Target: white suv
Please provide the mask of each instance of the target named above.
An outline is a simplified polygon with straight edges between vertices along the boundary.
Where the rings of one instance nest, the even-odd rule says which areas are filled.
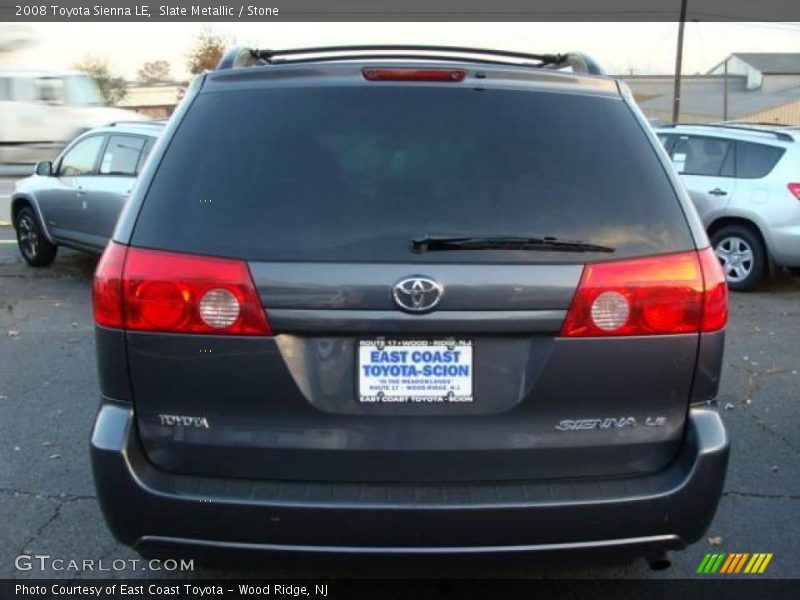
[[[773,267],[787,267],[794,271],[800,268],[800,128],[738,123],[720,123],[707,125],[677,125],[655,128],[658,135],[691,195],[726,274],[730,289],[737,290],[751,289]]]

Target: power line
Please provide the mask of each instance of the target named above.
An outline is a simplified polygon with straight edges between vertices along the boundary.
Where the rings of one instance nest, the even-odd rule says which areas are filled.
[[[733,17],[708,13],[694,13],[690,16],[694,17],[698,16],[709,17],[714,20],[690,19],[696,22],[711,23],[719,25],[768,29],[790,32],[795,32],[800,31],[800,23],[786,22],[746,22],[734,21]]]

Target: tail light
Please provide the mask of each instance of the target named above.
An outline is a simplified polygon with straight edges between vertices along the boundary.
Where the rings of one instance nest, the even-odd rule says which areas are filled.
[[[579,337],[657,335],[713,331],[724,328],[727,318],[727,288],[723,272],[711,248],[701,251],[587,265],[561,330],[561,335],[567,337]]]
[[[464,80],[466,76],[466,71],[462,70],[444,69],[424,69],[402,68],[363,68],[362,73],[363,77],[370,81],[411,81],[434,82],[459,82]]]
[[[704,302],[703,319],[700,331],[707,332],[722,330],[726,325],[728,313],[728,289],[725,275],[719,261],[711,247],[698,252],[704,279]]]
[[[787,186],[789,190],[794,196],[796,199],[800,200],[800,183],[788,183]]]
[[[272,333],[246,263],[242,261],[189,255],[127,247],[111,242],[105,251],[96,271],[93,288],[94,317],[98,325],[129,330],[208,334],[257,335],[268,335]]]
[[[124,324],[122,289],[122,277],[127,247],[111,242],[106,248],[96,269],[93,282],[93,303],[95,322],[99,325],[111,328],[122,328]]]

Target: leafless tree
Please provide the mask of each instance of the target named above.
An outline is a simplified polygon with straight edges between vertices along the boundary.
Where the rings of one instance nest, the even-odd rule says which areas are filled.
[[[139,70],[137,74],[140,81],[150,84],[159,82],[169,80],[170,76],[170,65],[166,60],[146,61]]]
[[[208,28],[204,28],[199,35],[194,46],[188,56],[187,65],[188,69],[191,74],[197,74],[214,69],[221,58],[230,42],[223,36]]]

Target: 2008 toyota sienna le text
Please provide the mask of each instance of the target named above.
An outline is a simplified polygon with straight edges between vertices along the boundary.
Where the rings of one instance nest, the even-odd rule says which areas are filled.
[[[725,478],[729,441],[714,406],[722,360],[728,296],[724,278],[699,219],[663,150],[623,85],[599,74],[595,63],[581,55],[533,55],[452,48],[353,47],[274,52],[233,49],[214,72],[198,77],[157,143],[97,269],[93,288],[101,403],[90,444],[96,485],[107,523],[118,540],[151,554],[212,548],[280,551],[405,554],[612,549],[655,558],[700,539],[713,517]]]

